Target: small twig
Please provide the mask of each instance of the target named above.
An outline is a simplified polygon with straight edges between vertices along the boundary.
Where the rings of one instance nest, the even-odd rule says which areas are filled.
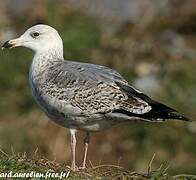
[[[27,153],[25,151],[22,155],[23,160],[24,159],[27,159]]]
[[[100,166],[96,166],[92,168],[95,169],[103,167],[111,167],[123,169],[123,167],[115,165],[98,165]]]
[[[163,165],[162,163],[158,169],[160,171],[162,169]]]
[[[172,177],[174,178],[187,177],[193,178],[191,177],[195,178],[196,176],[194,175],[184,174],[180,174],[182,175],[176,175]]]
[[[90,159],[89,162],[92,169],[94,167]]]
[[[100,159],[98,165],[101,165],[102,159]]]
[[[54,157],[54,159],[50,162],[55,163],[56,161],[56,157]]]
[[[9,157],[8,154],[7,154],[1,149],[0,148],[0,152],[7,157]]]
[[[148,166],[148,172],[147,170],[149,176],[149,173],[150,175],[152,163],[156,155],[155,153],[154,153],[152,158]]]
[[[118,160],[117,165],[120,166],[120,162],[122,159],[121,155]]]
[[[34,152],[33,155],[33,157],[37,157],[38,149],[38,147],[37,147]]]
[[[165,172],[169,169],[170,165],[170,164],[164,169],[163,173],[167,173]]]
[[[16,156],[16,152],[15,154],[14,149],[12,145],[11,148],[12,156]]]

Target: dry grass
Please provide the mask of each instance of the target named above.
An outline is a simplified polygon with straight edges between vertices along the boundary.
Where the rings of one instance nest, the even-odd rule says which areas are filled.
[[[148,179],[157,180],[161,179],[162,180],[172,179],[187,180],[191,180],[196,179],[196,176],[192,175],[178,175],[171,177],[167,172],[168,167],[164,167],[161,165],[158,169],[154,170],[151,169],[151,166],[155,156],[154,155],[148,166],[148,169],[146,173],[140,173],[134,172],[128,169],[115,165],[105,165],[93,166],[92,163],[88,163],[92,165],[91,166],[84,170],[82,170],[78,172],[73,172],[65,165],[67,164],[61,164],[55,161],[51,161],[45,158],[42,158],[37,155],[37,151],[35,151],[34,155],[30,158],[31,157],[27,157],[26,153],[22,153],[16,154],[13,152],[11,156],[7,154],[1,150],[0,155],[1,159],[0,160],[0,172],[7,172],[11,171],[16,172],[29,172],[34,171],[43,173],[48,171],[57,172],[66,172],[70,171],[69,178],[67,179],[123,179],[144,180]]]

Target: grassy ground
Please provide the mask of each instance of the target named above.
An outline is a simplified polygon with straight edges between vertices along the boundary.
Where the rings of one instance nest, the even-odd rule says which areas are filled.
[[[69,173],[67,179],[119,179],[148,180],[146,179],[155,180],[168,180],[172,179],[177,180],[195,180],[196,176],[192,175],[181,175],[171,176],[167,173],[168,167],[161,166],[155,170],[151,170],[151,166],[154,156],[148,166],[148,169],[146,173],[138,173],[128,169],[115,165],[106,165],[92,166],[78,172],[73,172],[64,164],[60,164],[55,161],[50,161],[44,158],[38,157],[36,153],[31,158],[27,157],[26,153],[22,153],[9,155],[1,151],[0,166],[0,171],[1,179],[6,179],[2,177],[2,172],[7,173],[11,171],[13,174],[18,173],[28,173],[32,172],[41,173],[46,174],[44,173],[50,172],[50,174],[55,173],[59,173],[64,172]],[[35,179],[33,178],[23,178],[19,178],[20,179]],[[59,178],[54,178],[50,177],[49,179],[61,179]],[[35,178],[37,179],[45,179],[43,178]]]

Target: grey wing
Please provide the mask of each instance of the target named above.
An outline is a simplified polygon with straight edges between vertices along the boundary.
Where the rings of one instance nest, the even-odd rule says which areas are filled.
[[[46,82],[50,84],[49,87],[54,87],[47,90],[49,95],[56,96],[54,97],[60,101],[58,102],[66,101],[70,102],[74,107],[78,107],[80,109],[85,113],[89,114],[100,113],[107,113],[122,109],[136,114],[142,114],[149,111],[151,109],[148,103],[136,96],[129,94],[117,84],[123,84],[128,86],[127,82],[120,74],[113,70],[103,66],[96,65],[84,63],[70,62],[66,61],[55,65],[48,70],[46,75],[47,79]]]
[[[117,82],[125,84],[128,84],[128,82],[116,71],[112,69],[105,66],[98,65],[85,63],[82,63],[81,65],[86,67],[84,68],[89,70],[87,71],[94,72],[96,76],[98,75],[100,80],[107,81],[107,82],[109,81],[111,82],[112,80],[112,83]]]

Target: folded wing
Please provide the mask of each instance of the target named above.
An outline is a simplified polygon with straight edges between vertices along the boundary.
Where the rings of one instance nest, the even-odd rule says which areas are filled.
[[[175,110],[164,105],[154,101],[147,96],[130,86],[124,78],[117,72],[109,68],[102,66],[84,63],[80,63],[74,62],[66,61],[55,65],[50,68],[45,76],[44,84],[48,86],[47,91],[48,95],[55,97],[60,103],[64,101],[69,102],[73,106],[81,109],[83,113],[90,114],[100,113],[104,114],[111,113],[119,113],[123,114],[127,116],[138,117],[144,119],[155,121],[167,119],[171,118],[177,119],[188,120],[183,116],[178,115]]]

